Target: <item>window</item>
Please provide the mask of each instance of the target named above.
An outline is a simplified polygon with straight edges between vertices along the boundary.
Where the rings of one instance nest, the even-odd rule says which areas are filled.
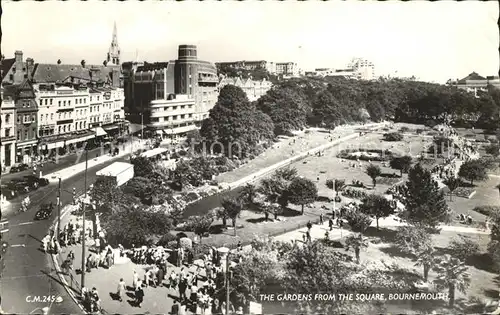
[[[53,99],[50,99],[50,105],[53,105]]]
[[[10,135],[10,130],[11,132],[10,128],[5,128],[5,137],[9,137]]]
[[[63,106],[66,106],[66,101],[64,99],[63,104]]]
[[[94,108],[90,107],[90,113],[92,113],[92,109]]]
[[[10,121],[10,114],[6,114],[5,119],[5,123],[9,123]]]
[[[48,103],[48,99],[45,99],[45,104],[47,107]]]
[[[54,114],[52,112],[51,114],[51,120],[55,119],[54,118]]]
[[[17,131],[17,139],[18,141],[21,140],[21,135],[20,131]]]
[[[36,116],[33,114],[32,113],[31,121],[34,122],[36,121]]]
[[[92,101],[92,96],[90,96],[90,101]]]
[[[58,107],[62,106],[61,105],[61,101],[58,101]]]
[[[71,131],[71,125],[69,123],[68,128],[68,132]]]
[[[60,125],[58,128],[58,132],[60,135],[62,127]]]
[[[66,125],[64,125],[63,128],[63,132],[66,132]]]
[[[71,100],[68,100],[68,106],[71,106]]]
[[[86,128],[86,121],[84,121],[83,124],[84,124],[84,128]]]
[[[14,75],[12,74],[9,75],[9,80],[12,81],[14,80]]]
[[[25,130],[24,133],[24,140],[27,140],[29,138],[28,135],[28,130]]]
[[[172,110],[176,110],[177,108],[177,106],[174,106],[173,105]]]
[[[182,104],[181,109],[184,109],[185,107],[185,105],[183,105]]]
[[[100,98],[101,97],[97,96],[97,100],[98,102]]]
[[[82,99],[84,100],[84,104],[86,104],[86,98]]]
[[[173,116],[172,117],[173,120],[177,120],[177,115]]]
[[[183,113],[180,118],[183,119],[185,118],[185,115]]]
[[[61,120],[61,113],[58,113],[58,120]]]
[[[188,117],[191,118],[192,118],[192,114],[189,114]]]
[[[45,116],[46,121],[48,121],[48,114],[46,114],[46,118]]]

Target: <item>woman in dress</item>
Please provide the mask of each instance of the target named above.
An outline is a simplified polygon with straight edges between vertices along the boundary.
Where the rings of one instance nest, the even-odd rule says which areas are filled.
[[[119,299],[120,303],[121,302],[123,301],[123,297],[125,293],[125,283],[123,279],[124,278],[121,278],[118,284],[117,291],[117,295]]]

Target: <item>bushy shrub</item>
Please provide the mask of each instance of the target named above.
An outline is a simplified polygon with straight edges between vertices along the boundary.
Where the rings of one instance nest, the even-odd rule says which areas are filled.
[[[410,129],[409,128],[404,126],[405,127],[401,127],[400,130],[400,132],[408,132]]]
[[[460,235],[460,240],[453,240],[448,247],[452,256],[456,257],[465,262],[471,261],[469,260],[480,253],[480,249],[479,245],[468,237]]]
[[[168,243],[174,241],[177,243],[177,237],[174,235],[170,233],[166,233],[157,241],[156,245],[159,246],[168,246]]]
[[[424,131],[424,129],[420,128],[418,129],[416,129],[416,134],[422,134]]]
[[[472,210],[487,216],[491,216],[495,214],[500,214],[500,206],[497,206],[486,205],[482,206],[477,206]]]
[[[370,225],[372,221],[372,220],[369,216],[362,213],[358,211],[347,211],[345,214],[345,218],[347,221],[350,227],[353,232],[364,232]]]
[[[384,134],[384,140],[387,141],[401,141],[405,138],[404,137],[401,133],[393,132],[392,133],[388,133]]]
[[[363,191],[350,188],[346,188],[342,193],[342,195],[349,198],[362,199],[366,197],[367,196],[366,192]]]

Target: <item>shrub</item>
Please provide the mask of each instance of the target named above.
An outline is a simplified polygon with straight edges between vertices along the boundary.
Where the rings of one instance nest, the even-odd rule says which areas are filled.
[[[392,133],[388,133],[384,134],[384,140],[387,141],[402,141],[404,138],[402,134],[401,133],[393,132]]]
[[[456,257],[465,262],[470,261],[470,259],[480,253],[480,249],[479,245],[468,237],[460,235],[460,240],[453,240],[448,247],[452,256]]]
[[[500,214],[500,206],[482,205],[484,206],[477,206],[472,210],[474,211],[482,214],[488,216],[492,216],[495,214]]]
[[[416,134],[422,134],[424,131],[424,129],[420,128],[418,129],[416,129]]]
[[[356,211],[347,211],[345,215],[345,218],[350,226],[352,231],[357,232],[364,232],[370,225],[372,221],[372,219],[368,216],[360,212]]]
[[[367,196],[366,192],[359,190],[348,188],[346,188],[342,193],[342,195],[349,198],[362,199],[366,197]]]
[[[407,127],[401,127],[400,130],[402,132],[408,132],[410,129]]]
[[[156,245],[159,246],[167,246],[169,242],[175,241],[177,244],[177,237],[174,235],[170,233],[166,233],[157,241]]]

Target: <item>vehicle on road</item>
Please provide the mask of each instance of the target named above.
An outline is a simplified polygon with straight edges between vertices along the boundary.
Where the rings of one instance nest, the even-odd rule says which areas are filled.
[[[49,183],[48,179],[44,178],[40,178],[36,176],[32,175],[26,175],[28,176],[24,176],[24,180],[31,186],[36,186],[38,187],[43,186],[47,186]]]
[[[1,188],[1,193],[6,199],[7,200],[11,200],[16,198],[19,194],[17,190],[18,189],[16,189],[10,185],[2,184],[0,190]]]
[[[10,173],[14,173],[23,171],[28,169],[30,165],[22,163],[24,164],[15,165],[11,167],[10,172]]]
[[[52,215],[53,209],[54,207],[52,203],[48,204],[42,204],[40,208],[36,213],[35,216],[35,220],[43,220],[47,219]]]

